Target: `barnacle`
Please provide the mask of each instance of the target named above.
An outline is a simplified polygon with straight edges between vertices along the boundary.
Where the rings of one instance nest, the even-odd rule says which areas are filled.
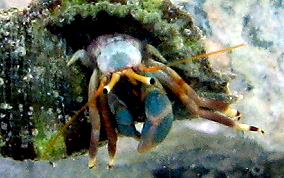
[[[88,85],[89,77],[92,82],[98,82],[92,86],[97,86],[99,81],[91,78],[92,71],[97,65],[87,60],[82,60],[83,65],[74,65],[69,67],[65,64],[77,50],[87,49],[94,39],[105,34],[125,34],[153,47],[151,56],[143,56],[143,59],[149,57],[159,60],[159,64],[152,62],[153,65],[161,65],[205,53],[202,37],[198,28],[194,26],[193,21],[189,15],[172,5],[170,1],[153,0],[143,1],[70,1],[64,0],[60,1],[51,1],[45,9],[39,9],[35,6],[30,8],[28,12],[19,12],[14,16],[15,20],[26,34],[18,36],[23,31],[12,31],[16,38],[24,40],[20,45],[10,45],[7,39],[13,39],[11,34],[0,36],[6,47],[1,53],[10,52],[1,60],[6,69],[0,72],[5,85],[0,85],[4,91],[0,102],[10,104],[13,110],[1,107],[2,118],[1,123],[8,125],[6,129],[1,128],[2,137],[6,144],[2,147],[2,154],[17,159],[35,158],[39,157],[36,152],[41,156],[49,140],[56,134],[56,130],[63,124],[87,102]],[[213,69],[206,58],[176,65],[172,67],[177,74],[196,91],[198,96],[215,99],[228,105],[236,101],[238,97],[229,93],[227,85],[232,76],[227,76]],[[91,127],[88,121],[88,112],[78,114],[79,119],[68,128],[56,143],[62,146],[56,146],[48,153],[50,157],[64,157],[66,150],[68,155],[89,147]],[[144,122],[144,103],[140,101],[131,109],[131,104],[136,97],[135,93],[141,89],[141,85],[133,85],[134,81],[122,82],[117,84],[114,90],[131,112],[135,122]],[[190,119],[196,116],[188,111],[180,100],[170,92],[166,91],[169,98],[173,101],[173,111],[175,119],[184,118]],[[101,142],[110,139],[108,130],[113,128],[99,130]],[[99,95],[101,108],[107,108],[108,98],[104,95]],[[24,126],[29,131],[28,138],[23,137],[22,131]],[[17,150],[29,150],[29,155],[18,154]],[[106,116],[112,113],[111,108],[103,111]],[[123,88],[126,92],[120,92],[118,88]],[[114,144],[116,140],[108,142]],[[27,148],[22,144],[27,143]],[[20,65],[20,70],[16,68]],[[95,87],[90,90],[95,91]]]

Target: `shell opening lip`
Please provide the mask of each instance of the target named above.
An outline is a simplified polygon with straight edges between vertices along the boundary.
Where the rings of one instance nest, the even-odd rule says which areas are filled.
[[[67,46],[71,48],[74,52],[81,49],[86,49],[90,44],[90,42],[96,39],[100,36],[105,35],[122,34],[126,34],[131,36],[142,41],[146,41],[155,46],[161,42],[157,39],[153,33],[143,27],[141,23],[133,17],[129,16],[124,17],[120,17],[117,15],[112,16],[108,14],[108,13],[104,11],[97,12],[96,19],[92,16],[82,17],[81,15],[77,15],[71,23],[65,24],[56,25],[51,23],[46,25],[49,31],[54,34],[62,36],[66,41]],[[125,27],[128,26],[132,28],[126,29]]]

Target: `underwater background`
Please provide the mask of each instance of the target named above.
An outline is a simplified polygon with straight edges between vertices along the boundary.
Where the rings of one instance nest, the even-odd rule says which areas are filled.
[[[52,164],[45,161],[28,161],[20,162],[5,158],[0,158],[0,175],[4,177],[117,177],[208,177],[284,177],[284,122],[282,123],[284,115],[283,109],[284,67],[283,53],[284,45],[283,25],[284,17],[284,3],[280,0],[256,0],[234,1],[222,0],[218,1],[210,0],[186,0],[173,2],[189,12],[193,17],[197,26],[203,31],[208,52],[235,45],[246,43],[246,46],[228,53],[212,56],[210,60],[216,68],[224,72],[236,74],[237,78],[230,83],[231,92],[244,97],[233,106],[242,112],[242,122],[258,126],[265,131],[265,135],[254,133],[237,131],[215,123],[201,119],[186,121],[175,121],[170,134],[161,145],[149,153],[143,154],[136,154],[137,142],[131,138],[120,138],[118,145],[118,151],[114,169],[105,169],[108,158],[106,147],[100,149],[98,157],[98,165],[96,169],[89,170],[86,164],[88,159],[87,155],[62,160]],[[0,8],[16,7],[21,9],[27,6],[28,1],[22,1],[1,0]]]

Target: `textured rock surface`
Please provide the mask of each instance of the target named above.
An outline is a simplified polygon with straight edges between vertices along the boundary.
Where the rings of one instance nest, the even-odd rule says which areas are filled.
[[[121,139],[118,146],[119,150],[115,169],[111,170],[104,169],[107,158],[106,150],[101,151],[99,157],[99,167],[94,170],[88,170],[86,164],[87,160],[86,156],[60,161],[53,167],[46,162],[16,162],[12,160],[1,158],[1,175],[8,177],[43,177],[47,176],[56,177],[74,177],[78,176],[109,177],[117,176],[126,177],[161,177],[278,177],[283,176],[283,147],[284,143],[283,136],[283,92],[283,42],[284,38],[282,32],[283,27],[284,7],[281,1],[244,1],[240,2],[234,1],[217,1],[209,0],[192,2],[182,1],[175,1],[194,15],[194,19],[207,36],[208,49],[214,49],[226,46],[231,46],[245,42],[247,46],[232,52],[228,55],[212,56],[212,62],[222,70],[237,74],[238,78],[231,84],[231,88],[245,97],[235,105],[243,114],[243,122],[258,125],[266,131],[266,135],[260,135],[248,132],[244,133],[226,128],[210,122],[197,120],[176,122],[170,135],[164,143],[152,152],[140,155],[136,154],[136,142],[130,139]]]

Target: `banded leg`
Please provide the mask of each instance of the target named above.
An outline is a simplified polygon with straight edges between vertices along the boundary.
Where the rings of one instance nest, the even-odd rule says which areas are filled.
[[[215,100],[210,98],[200,97],[184,80],[172,69],[168,67],[164,68],[163,69],[164,73],[170,76],[175,83],[180,86],[180,90],[182,90],[200,107],[202,107],[207,108],[211,110],[216,110],[221,112],[227,115],[235,117],[240,117],[240,112],[232,108],[227,104],[222,101]],[[165,65],[153,60],[150,60],[151,65]],[[157,72],[153,72],[154,74]]]
[[[97,93],[101,91],[97,91],[98,83],[98,74],[97,70],[94,70],[89,83],[89,87],[88,94],[89,100],[88,104],[89,108],[89,113],[91,125],[92,126],[91,133],[89,151],[89,161],[88,165],[90,169],[91,168],[95,167],[99,141],[100,135],[100,130],[101,126],[100,117],[97,106]]]
[[[200,107],[208,108],[208,109],[212,110],[216,110],[222,112],[223,114],[235,117],[239,117],[241,116],[240,112],[235,109],[232,108],[227,104],[222,101],[215,100],[210,98],[200,97],[184,80],[172,69],[168,67],[169,68],[165,68],[163,71],[167,74],[179,85],[181,89],[183,89],[186,94]]]
[[[158,78],[161,83],[171,89],[175,95],[179,97],[184,104],[192,114],[202,117],[206,119],[214,121],[233,128],[243,130],[247,130],[260,132],[264,133],[262,132],[264,131],[254,126],[252,126],[245,124],[240,123],[236,121],[231,118],[221,114],[216,113],[213,111],[201,108],[202,107],[203,107],[204,102],[194,95],[198,95],[191,89],[188,93],[190,86],[184,81],[183,81],[181,77],[171,69],[170,68],[166,68],[166,69],[161,70],[154,72],[153,72],[156,78]],[[220,111],[224,110],[224,106],[222,106],[218,107],[218,103],[214,103],[214,100],[211,101],[207,103],[213,104],[213,107],[208,107],[208,109],[215,109],[219,111]],[[233,110],[229,108],[231,111],[228,113],[236,113],[233,115],[237,115],[238,112],[234,112],[234,110]],[[225,107],[226,109],[227,111],[227,107]]]
[[[99,101],[98,103],[100,111],[101,122],[104,129],[105,129],[106,135],[108,139],[108,148],[109,160],[108,167],[111,168],[114,162],[115,157],[116,155],[116,151],[117,135],[115,128],[113,125],[112,121],[111,123],[111,118],[113,117],[111,114],[108,103],[108,98],[107,100],[108,95],[107,95],[102,92],[99,95]]]

